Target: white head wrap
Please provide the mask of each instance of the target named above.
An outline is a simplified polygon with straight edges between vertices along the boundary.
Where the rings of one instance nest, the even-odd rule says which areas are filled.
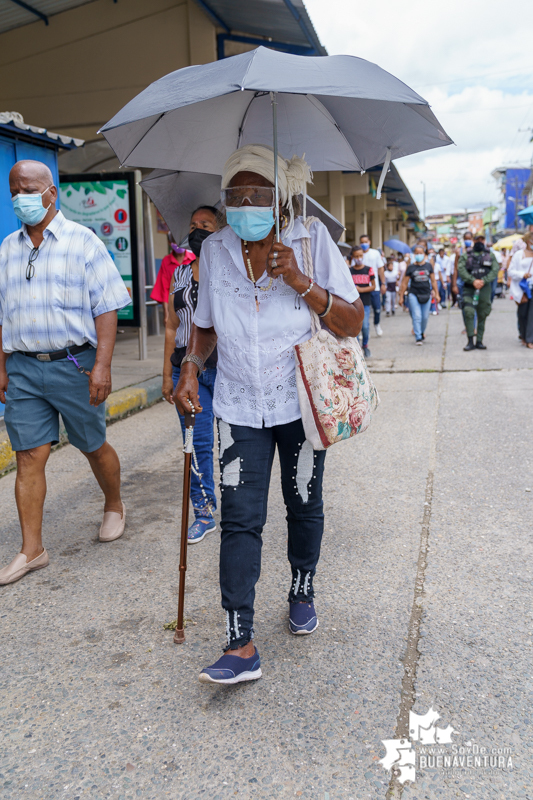
[[[273,147],[264,145],[252,144],[241,147],[229,157],[224,166],[222,180],[222,188],[228,188],[230,181],[237,173],[245,171],[257,173],[265,178],[273,184],[275,180]],[[289,161],[278,154],[278,177],[280,198],[283,207],[289,211],[289,223],[284,232],[289,234],[294,224],[293,197],[303,194],[305,211],[306,186],[308,182],[312,182],[312,173],[306,161],[302,158],[295,155]]]

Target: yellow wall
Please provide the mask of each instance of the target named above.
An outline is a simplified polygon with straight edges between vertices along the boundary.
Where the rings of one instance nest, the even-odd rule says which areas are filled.
[[[90,140],[95,139],[98,128],[115,114],[120,108],[149,84],[171,71],[193,64],[216,60],[216,31],[208,18],[192,0],[121,0],[117,4],[107,0],[95,1],[51,17],[49,27],[39,21],[0,35],[0,110],[19,111],[27,123]]]

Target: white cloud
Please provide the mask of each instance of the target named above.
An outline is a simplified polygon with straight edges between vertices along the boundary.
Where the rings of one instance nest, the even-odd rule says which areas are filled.
[[[304,0],[320,39],[331,54],[348,53],[373,61],[408,84],[426,99],[456,145],[401,159],[396,164],[422,211],[422,180],[427,186],[427,213],[478,207],[494,202],[498,194],[490,172],[500,165],[529,165],[532,157],[531,132],[518,130],[533,127],[533,51],[527,43],[533,41],[533,16],[524,0],[509,0],[504,4],[495,1],[449,0],[445,5],[439,0],[409,0],[406,4],[393,0]]]

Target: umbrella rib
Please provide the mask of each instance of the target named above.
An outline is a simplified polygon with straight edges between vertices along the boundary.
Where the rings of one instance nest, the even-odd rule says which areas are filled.
[[[249,103],[246,108],[244,113],[240,124],[239,129],[237,144],[237,148],[240,148],[242,139],[243,131],[244,126],[252,103],[258,96],[262,96],[269,93],[265,92],[255,92]]]
[[[164,117],[166,112],[162,112],[149,128],[134,145],[131,150],[123,161],[121,161],[121,166],[124,166],[129,158],[133,152],[140,144],[143,140],[157,123]]]

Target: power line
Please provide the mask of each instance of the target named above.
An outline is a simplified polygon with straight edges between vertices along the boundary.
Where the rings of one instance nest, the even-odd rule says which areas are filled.
[[[490,108],[482,107],[478,107],[467,109],[445,111],[441,112],[447,114],[472,113],[478,113],[484,111],[505,111],[514,109],[519,108],[523,108],[527,107],[530,108],[533,104],[533,102],[528,102],[528,103],[515,106],[511,106],[489,107]]]
[[[509,70],[503,70],[493,73],[486,73],[482,75],[462,77],[460,78],[451,79],[444,81],[434,82],[423,84],[416,84],[420,87],[444,85],[451,83],[465,82],[466,81],[475,80],[488,77],[498,76],[511,73],[512,74],[521,75],[526,74],[528,70],[532,69],[533,65],[529,65],[524,69],[517,71],[516,68]]]

